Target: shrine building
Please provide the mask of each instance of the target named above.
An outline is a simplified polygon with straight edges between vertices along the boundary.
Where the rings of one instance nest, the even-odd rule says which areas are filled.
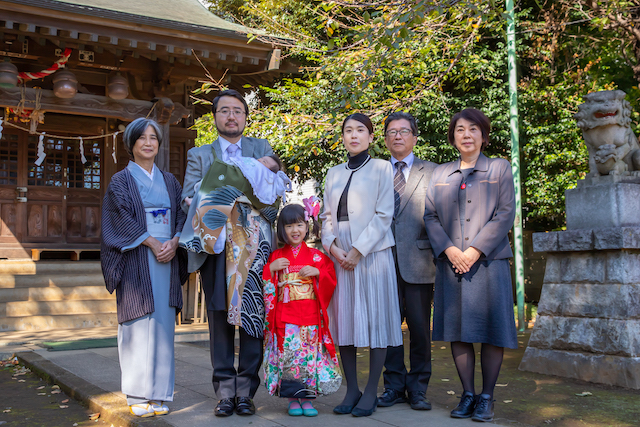
[[[0,0],[0,271],[0,315],[0,330],[60,327],[50,316],[62,316],[67,306],[34,299],[34,288],[60,288],[69,295],[74,273],[95,278],[95,287],[104,286],[99,279],[100,216],[102,199],[112,176],[127,165],[129,159],[122,142],[122,133],[128,123],[139,117],[151,117],[161,124],[165,137],[156,161],[160,168],[172,172],[182,184],[186,163],[186,151],[194,145],[196,132],[190,128],[196,118],[210,112],[210,105],[193,103],[192,90],[200,86],[208,70],[211,76],[231,88],[246,92],[248,87],[271,84],[280,73],[293,71],[292,64],[280,61],[282,40],[217,17],[195,0]],[[26,315],[43,317],[29,326],[15,319]],[[114,323],[105,317],[105,321],[86,321],[79,327]],[[53,266],[54,261],[66,266],[64,274]],[[93,307],[86,310],[99,314],[101,309]],[[7,296],[7,288],[17,297]],[[32,273],[41,277],[28,279]]]

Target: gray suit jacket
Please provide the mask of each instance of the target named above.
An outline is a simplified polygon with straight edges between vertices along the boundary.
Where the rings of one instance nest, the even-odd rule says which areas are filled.
[[[212,144],[191,148],[187,154],[187,166],[183,185],[182,200],[181,204],[184,211],[188,213],[188,207],[183,200],[187,197],[193,197],[195,193],[194,189],[194,185],[198,182],[203,179],[214,161],[212,146],[216,154],[216,157],[222,159],[222,153],[219,140],[215,140]],[[272,148],[267,140],[242,136],[242,157],[249,157],[258,158],[273,154]],[[199,254],[188,252],[188,271],[192,272],[200,268],[206,259],[207,253]]]
[[[401,277],[405,282],[415,284],[432,284],[435,280],[435,266],[433,262],[433,252],[425,228],[424,218],[426,193],[433,171],[437,166],[435,163],[419,159],[415,157],[403,195],[401,199],[398,215],[394,219],[392,225],[396,242],[396,260]]]

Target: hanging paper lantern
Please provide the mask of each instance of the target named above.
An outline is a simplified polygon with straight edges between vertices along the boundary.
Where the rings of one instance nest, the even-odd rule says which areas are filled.
[[[16,66],[10,62],[2,62],[0,65],[0,87],[15,87],[18,82],[18,70]]]
[[[129,94],[129,85],[127,79],[119,74],[110,77],[108,85],[108,96],[113,99],[118,100],[125,99]]]
[[[72,98],[76,95],[77,91],[78,80],[73,73],[67,70],[62,70],[56,72],[53,76],[53,85],[54,83],[53,91],[55,96],[66,99],[68,98]]]

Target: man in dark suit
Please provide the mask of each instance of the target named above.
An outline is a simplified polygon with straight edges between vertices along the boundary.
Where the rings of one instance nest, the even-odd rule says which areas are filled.
[[[189,273],[200,269],[207,308],[210,337],[210,350],[213,369],[213,385],[219,401],[215,409],[215,416],[228,416],[233,414],[234,410],[240,415],[251,415],[255,413],[255,407],[252,400],[260,382],[258,372],[262,362],[262,336],[251,336],[240,326],[239,331],[240,344],[238,368],[234,367],[234,347],[235,327],[227,322],[225,262],[224,239],[220,239],[214,248],[219,253],[215,255],[199,254],[189,252]],[[242,95],[234,90],[227,90],[222,92],[214,99],[212,109],[219,138],[211,144],[193,148],[188,151],[187,162],[182,197],[184,211],[188,212],[188,203],[194,195],[194,185],[203,179],[214,161],[214,152],[216,158],[228,163],[230,158],[238,156],[259,158],[274,153],[267,140],[242,136],[245,127],[248,107]],[[256,305],[262,305],[263,301],[256,301]]]
[[[402,112],[394,112],[386,118],[384,128],[386,145],[391,153],[394,172],[395,211],[392,226],[396,243],[394,250],[394,258],[396,265],[401,318],[406,319],[410,335],[410,372],[406,369],[404,361],[404,346],[388,347],[386,356],[384,377],[385,391],[379,398],[378,406],[387,407],[408,400],[412,408],[418,410],[431,410],[431,405],[425,396],[431,373],[430,319],[435,269],[431,247],[425,230],[424,217],[426,192],[433,171],[437,165],[432,162],[420,160],[412,153],[417,140],[417,127],[415,118],[410,114]]]

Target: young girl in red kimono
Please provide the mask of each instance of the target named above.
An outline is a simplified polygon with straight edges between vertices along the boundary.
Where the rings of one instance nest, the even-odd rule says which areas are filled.
[[[319,228],[313,217],[317,218],[317,200],[305,200],[306,207],[294,204],[285,206],[280,213],[277,224],[277,234],[284,247],[273,252],[263,270],[264,295],[266,312],[264,366],[265,384],[269,394],[289,399],[288,413],[292,416],[316,416],[318,413],[311,401],[318,396],[332,394],[339,389],[342,379],[339,373],[338,362],[333,341],[329,331],[327,309],[336,285],[335,271],[332,261],[320,251],[306,246],[305,241],[309,234],[309,219],[313,220],[314,231],[317,235]]]

